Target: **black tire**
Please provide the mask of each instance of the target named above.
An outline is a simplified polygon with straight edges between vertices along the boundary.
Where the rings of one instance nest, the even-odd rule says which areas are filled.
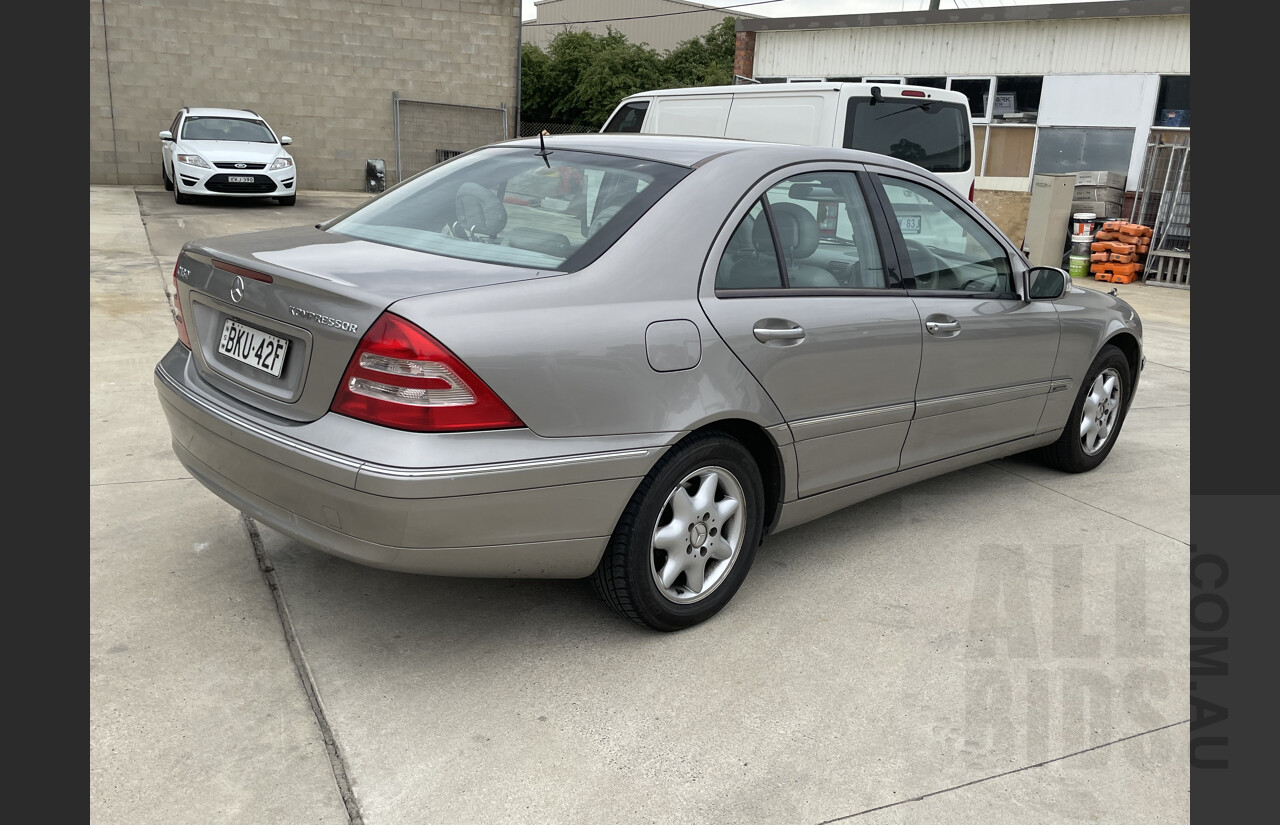
[[[174,187],[173,181],[169,176],[166,165],[162,164],[162,179],[164,187],[166,191],[173,191]]]
[[[1063,431],[1055,443],[1044,448],[1042,456],[1049,465],[1066,472],[1079,473],[1094,469],[1106,459],[1118,439],[1127,411],[1131,391],[1130,364],[1121,351],[1113,345],[1105,345],[1095,358],[1086,375]]]
[[[281,206],[292,206],[296,204],[297,195],[295,194],[290,196],[280,197],[279,196],[278,201]]]
[[[181,191],[177,184],[175,183],[172,188],[175,203],[180,205],[191,203],[191,198],[183,193]]]
[[[710,619],[730,601],[747,574],[762,536],[764,492],[760,472],[751,454],[741,443],[720,432],[698,433],[670,450],[642,481],[624,512],[592,579],[597,593],[613,610],[639,624],[665,633],[686,628]],[[691,509],[680,503],[702,505]]]

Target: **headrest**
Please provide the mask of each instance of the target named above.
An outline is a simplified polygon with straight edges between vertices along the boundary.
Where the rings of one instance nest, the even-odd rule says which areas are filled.
[[[785,257],[798,259],[808,257],[818,248],[818,227],[815,217],[797,204],[785,203],[770,204],[770,211],[776,224],[777,234]],[[772,245],[768,226],[766,221],[757,221],[753,228],[752,239],[757,252],[767,253]]]
[[[457,219],[467,230],[490,237],[496,236],[505,226],[507,219],[506,210],[496,194],[475,182],[465,182],[460,186],[455,199]]]

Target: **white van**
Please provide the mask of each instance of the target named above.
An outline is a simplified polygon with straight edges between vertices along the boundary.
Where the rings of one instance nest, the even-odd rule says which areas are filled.
[[[847,147],[875,152],[910,161],[938,175],[972,201],[975,176],[974,137],[968,99],[960,92],[929,87],[884,83],[800,82],[702,87],[647,91],[623,99],[600,131],[729,137],[783,143]]]

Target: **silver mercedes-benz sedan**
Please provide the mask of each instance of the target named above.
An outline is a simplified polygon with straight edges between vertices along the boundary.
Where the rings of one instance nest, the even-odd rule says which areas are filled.
[[[856,151],[715,139],[610,134],[519,140],[473,150],[412,177],[345,215],[319,225],[222,237],[185,244],[173,272],[176,343],[155,368],[155,382],[178,459],[212,493],[273,529],[341,558],[389,570],[448,576],[590,578],[605,601],[626,618],[660,631],[683,629],[716,615],[743,582],[762,538],[898,487],[1029,449],[1068,473],[1100,465],[1115,445],[1143,366],[1141,323],[1133,309],[1115,296],[1074,285],[1062,269],[1033,266],[980,211],[940,180],[910,163]]]

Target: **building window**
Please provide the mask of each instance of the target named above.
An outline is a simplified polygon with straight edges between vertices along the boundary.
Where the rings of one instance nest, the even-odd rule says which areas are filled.
[[[1190,80],[1189,76],[1162,76],[1160,80],[1160,88],[1157,100],[1155,126],[1190,127]]]
[[[1082,170],[1104,170],[1127,174],[1136,130],[1129,128],[1040,127],[1035,159],[1034,174],[1073,173]]]
[[[943,89],[947,89],[947,77],[939,77],[929,76],[927,77],[907,77],[905,82],[909,85],[929,87]]]
[[[971,116],[975,122],[991,122],[991,98],[995,84],[995,78],[991,77],[973,78],[975,77],[959,78],[953,77],[948,80],[948,88],[965,94],[969,101]]]
[[[825,79],[830,82],[861,82],[861,77],[857,76],[829,76]]]
[[[994,121],[1005,121],[1027,123],[1035,123],[1039,108],[1043,78],[1039,76],[1001,76],[996,78],[996,101],[992,112]]]

